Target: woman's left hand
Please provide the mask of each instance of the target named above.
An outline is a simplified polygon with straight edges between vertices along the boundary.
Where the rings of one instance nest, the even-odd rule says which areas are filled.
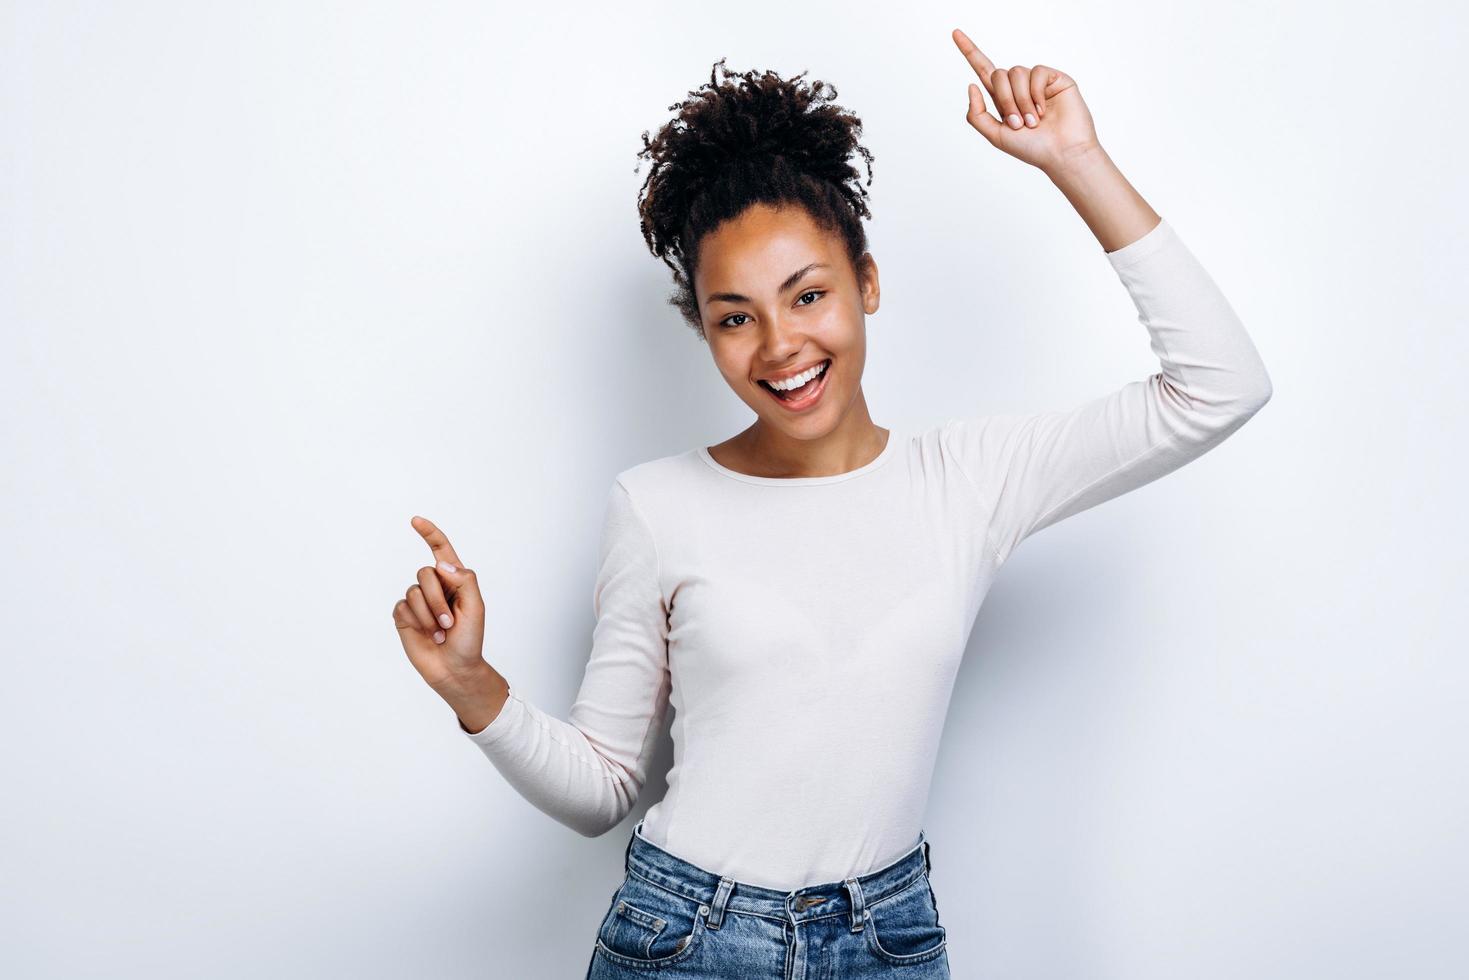
[[[980,79],[1004,122],[989,113],[979,86],[970,84],[967,121],[995,147],[1050,174],[1100,147],[1091,115],[1081,96],[1076,82],[1062,71],[1046,66],[999,68],[958,28],[951,36]]]

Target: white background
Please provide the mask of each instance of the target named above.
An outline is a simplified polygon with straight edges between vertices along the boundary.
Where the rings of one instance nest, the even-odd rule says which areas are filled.
[[[622,5],[7,3],[0,7],[0,408],[3,412],[3,865],[0,869],[0,973],[13,977],[581,977],[633,823],[664,790],[667,742],[636,812],[605,838],[585,839],[533,809],[506,785],[404,658],[389,613],[430,554],[408,523],[418,513],[445,527],[489,595],[489,657],[531,700],[565,717],[589,650],[596,535],[612,474],[636,462],[724,440],[751,419],[665,298],[672,284],[637,229],[635,153],[717,60],[834,82],[874,155],[870,232],[882,279],[863,387],[878,425],[932,425],[950,416],[1070,407],[1158,369],[1129,299],[1085,226],[1042,174],[990,147],[964,120],[970,70],[948,36],[962,26],[999,65],[1049,63],[1075,76],[1113,160],[1209,269],[1251,331],[1275,385],[1270,405],[1224,445],[1179,472],[1040,533],[1015,553],[981,611],[953,699],[926,826],[954,976],[983,979],[1462,978],[1469,875],[1463,509],[1466,221],[1461,12],[1444,5],[1143,3]]]

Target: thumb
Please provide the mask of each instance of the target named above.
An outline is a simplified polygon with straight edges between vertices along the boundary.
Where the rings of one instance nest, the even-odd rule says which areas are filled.
[[[983,92],[979,85],[971,83],[969,87],[969,106],[966,120],[993,145],[999,148],[1003,127],[998,120],[987,112]]]
[[[436,572],[445,586],[445,596],[454,608],[456,617],[467,617],[478,622],[483,623],[484,605],[478,584],[476,573],[471,569],[458,567],[441,559],[436,564]]]

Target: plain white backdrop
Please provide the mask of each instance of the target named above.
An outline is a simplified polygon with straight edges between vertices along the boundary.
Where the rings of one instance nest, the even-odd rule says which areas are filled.
[[[430,555],[408,522],[419,513],[444,527],[488,594],[488,657],[526,697],[565,718],[589,651],[596,536],[612,474],[636,462],[724,440],[751,419],[665,298],[672,284],[638,231],[636,152],[718,60],[833,82],[874,156],[869,232],[882,279],[863,387],[878,425],[930,425],[952,416],[1069,407],[1158,370],[1134,308],[1086,227],[1042,174],[992,148],[964,120],[971,71],[948,36],[960,26],[1000,65],[1049,63],[1076,77],[1110,155],[1210,271],[1250,329],[1275,386],[1271,404],[1216,451],[1157,482],[1043,531],[1016,551],[979,614],[953,698],[926,825],[954,976],[968,980],[1113,980],[1464,977],[1469,963],[1460,935],[1469,907],[1469,666],[1465,663],[1466,211],[1462,9],[1446,5],[1069,3],[1010,5],[786,3],[608,5],[7,3],[0,7],[0,381],[4,654],[0,972],[9,977],[582,977],[635,821],[663,791],[668,742],[635,812],[612,834],[589,840],[543,816],[510,789],[403,657],[390,612]]]

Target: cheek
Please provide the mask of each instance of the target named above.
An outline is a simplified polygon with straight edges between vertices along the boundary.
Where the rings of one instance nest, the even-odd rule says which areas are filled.
[[[826,351],[835,357],[849,359],[862,354],[865,349],[865,339],[861,320],[853,321],[845,312],[840,316],[833,315],[829,322],[823,323],[819,336],[820,342]]]
[[[715,358],[716,368],[724,380],[732,387],[741,390],[746,386],[746,380],[748,372],[748,362],[736,352],[729,350],[717,352]]]

